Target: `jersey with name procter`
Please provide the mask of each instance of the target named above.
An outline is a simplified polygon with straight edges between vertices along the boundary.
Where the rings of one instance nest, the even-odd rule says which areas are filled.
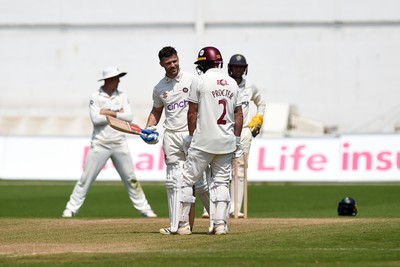
[[[213,154],[226,154],[236,151],[236,141],[234,133],[234,129],[235,117],[234,112],[235,108],[241,105],[241,101],[239,97],[239,89],[235,80],[230,77],[221,70],[216,68],[211,68],[204,74],[193,80],[189,96],[189,101],[198,104],[198,113],[196,131],[194,132],[191,147]]]

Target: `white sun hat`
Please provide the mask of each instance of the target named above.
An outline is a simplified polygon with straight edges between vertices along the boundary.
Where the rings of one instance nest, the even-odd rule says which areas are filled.
[[[118,68],[116,67],[108,67],[102,71],[102,78],[97,81],[100,81],[114,77],[119,76],[117,77],[122,77],[126,75],[128,73],[126,72],[120,72]]]

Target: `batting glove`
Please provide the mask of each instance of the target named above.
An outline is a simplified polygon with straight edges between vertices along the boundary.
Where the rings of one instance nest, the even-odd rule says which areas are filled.
[[[238,137],[236,137],[236,151],[235,149],[233,157],[235,158],[239,158],[243,155],[244,151],[244,148],[242,142],[241,144],[240,136]]]
[[[154,126],[149,126],[145,129],[141,129],[142,133],[140,136],[144,142],[148,143],[149,144],[157,144],[159,140],[159,134],[156,130],[156,127]]]
[[[193,136],[188,135],[184,137],[183,140],[183,148],[185,155],[188,155],[188,151],[191,144],[191,143]]]
[[[263,120],[263,115],[261,114],[256,114],[252,119],[248,125],[249,128],[251,132],[253,137],[256,137],[260,132],[262,126]]]

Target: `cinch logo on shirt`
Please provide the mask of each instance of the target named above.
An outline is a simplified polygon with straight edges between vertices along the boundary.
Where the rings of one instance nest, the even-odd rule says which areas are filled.
[[[182,109],[186,108],[188,104],[188,100],[184,100],[179,102],[169,104],[167,107],[167,110],[173,110],[181,108]]]
[[[229,85],[227,81],[223,79],[219,80],[217,80],[217,84],[219,85],[226,86],[224,85]]]

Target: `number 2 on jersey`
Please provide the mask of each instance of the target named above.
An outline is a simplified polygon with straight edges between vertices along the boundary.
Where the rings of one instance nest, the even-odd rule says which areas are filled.
[[[220,117],[217,121],[217,124],[221,124],[225,125],[226,124],[226,120],[224,118],[226,114],[226,100],[224,99],[220,99],[218,102],[218,104],[223,106],[223,111]]]

